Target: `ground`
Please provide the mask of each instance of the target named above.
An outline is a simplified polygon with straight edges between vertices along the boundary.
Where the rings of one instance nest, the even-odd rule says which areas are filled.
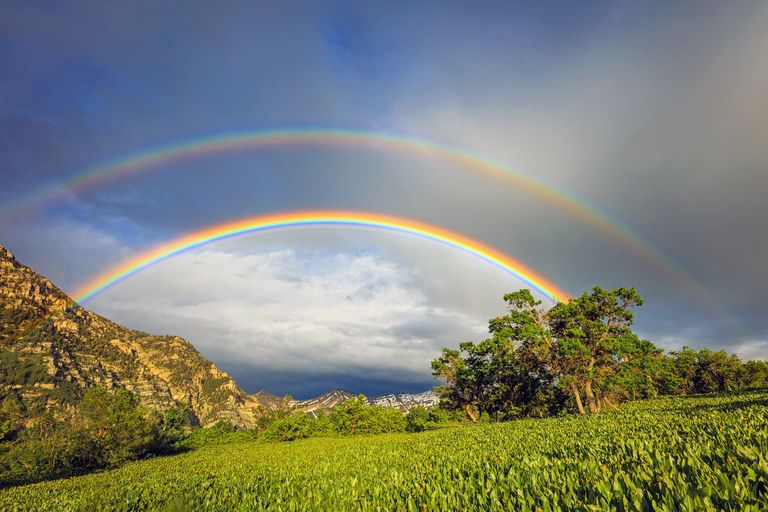
[[[120,468],[91,475],[9,489],[0,492],[0,509],[7,510],[400,510],[648,510],[768,510],[768,390],[728,395],[668,398],[623,404],[620,412],[590,417],[573,416],[461,427],[421,433],[307,440],[289,443],[248,442],[206,447],[187,453],[131,463]]]

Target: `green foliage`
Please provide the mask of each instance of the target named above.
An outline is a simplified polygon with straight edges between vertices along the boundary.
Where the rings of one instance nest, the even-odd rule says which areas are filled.
[[[321,414],[316,417],[301,413],[284,415],[274,420],[263,432],[262,438],[268,441],[291,441],[310,437],[339,436],[404,432],[406,427],[406,421],[404,415],[400,411],[383,406],[369,405],[363,394],[345,401],[340,405],[336,407],[328,414]]]
[[[667,356],[650,341],[641,339],[630,329],[634,318],[633,309],[644,302],[634,288],[616,288],[610,291],[595,286],[591,291],[545,311],[527,289],[505,295],[508,314],[489,320],[490,338],[477,343],[463,342],[458,350],[444,349],[441,356],[432,362],[433,374],[446,384],[437,388],[444,407],[464,411],[475,421],[486,418],[497,421],[521,417],[555,415],[568,408],[583,414],[615,409],[617,401],[653,397],[663,394],[711,393],[768,386],[768,364],[756,361],[744,365],[736,356],[704,349],[697,351],[687,348]]]
[[[548,367],[548,359],[551,348],[551,340],[545,321],[545,313],[528,289],[504,295],[509,310],[509,314],[489,320],[489,331],[492,337],[478,343],[466,342],[460,344],[460,351],[444,349],[440,358],[432,362],[433,374],[445,380],[446,385],[438,389],[446,407],[465,410],[474,421],[484,415],[500,420],[524,416],[542,416],[550,413],[557,408],[559,399],[552,387],[554,376]]]
[[[206,447],[183,454],[134,462],[112,471],[0,491],[0,509],[47,511],[72,510],[165,510],[258,511],[262,510],[351,511],[397,510],[572,511],[719,510],[754,512],[768,510],[768,395],[766,391],[727,395],[645,400],[624,404],[619,413],[524,420],[410,434],[311,439],[289,443],[240,443]]]
[[[139,405],[138,400],[121,388],[113,393],[101,388],[89,388],[81,400],[77,411],[49,411],[37,417],[30,427],[20,428],[19,423],[11,419],[0,420],[0,425],[10,422],[14,438],[11,442],[4,443],[0,460],[0,485],[15,484],[76,474],[93,469],[118,465],[126,461],[154,454],[172,451],[180,440],[181,419],[182,411],[169,411],[165,417],[149,414]],[[3,418],[10,418],[8,411],[15,411],[14,406],[7,398],[2,405]]]
[[[740,383],[742,388],[747,389],[755,389],[764,387],[768,387],[768,361],[746,361],[740,369]]]
[[[87,390],[80,404],[80,417],[82,418],[84,430],[88,433],[96,444],[99,456],[103,458],[105,465],[117,464],[133,458],[144,456],[152,451],[157,441],[157,427],[147,420],[147,413],[139,404],[138,400],[122,388],[112,393],[103,388],[93,387]]]
[[[591,292],[556,305],[548,312],[548,322],[553,340],[551,363],[562,383],[572,395],[580,412],[585,413],[581,400],[581,392],[586,395],[588,409],[590,413],[600,412],[604,401],[612,387],[618,383],[614,378],[620,367],[640,354],[651,352],[655,349],[650,342],[638,338],[630,329],[634,318],[632,308],[643,304],[643,300],[634,288],[618,288],[606,290],[596,286]]]
[[[172,451],[180,447],[188,436],[187,431],[192,424],[193,412],[190,405],[180,405],[169,408],[161,413],[156,413],[153,419],[157,429],[157,444],[156,451]]]
[[[306,414],[299,413],[299,414],[284,417],[273,422],[262,434],[263,439],[269,441],[292,441],[312,437],[328,435],[334,432],[333,426],[329,421],[327,416],[321,416],[317,418],[313,418]]]
[[[404,415],[398,410],[382,406],[368,405],[365,395],[360,395],[345,401],[339,406],[333,409],[329,416],[329,420],[337,433],[344,435],[370,434],[402,432],[406,429]]]
[[[256,432],[248,429],[239,429],[227,421],[221,420],[212,426],[207,428],[195,428],[192,432],[176,444],[182,448],[197,448],[207,445],[219,445],[237,442],[252,441],[257,438]]]
[[[51,377],[43,360],[43,355],[38,353],[28,354],[27,353],[21,354],[13,350],[0,351],[0,384],[13,385],[17,386],[51,382]]]
[[[406,423],[406,431],[411,432],[421,432],[427,430],[431,430],[442,427],[452,423],[457,423],[459,419],[449,411],[438,407],[433,407],[428,409],[421,406],[415,406],[405,415]]]
[[[24,416],[24,411],[21,401],[14,395],[8,395],[0,403],[0,442],[9,441],[13,439],[19,430],[22,424]]]

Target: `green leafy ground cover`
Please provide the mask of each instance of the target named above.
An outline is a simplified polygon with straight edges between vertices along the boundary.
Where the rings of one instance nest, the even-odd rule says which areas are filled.
[[[768,510],[768,390],[719,396],[665,398],[628,403],[619,412],[583,417],[575,416],[472,426],[419,433],[305,440],[289,443],[246,442],[204,447],[189,453],[130,463],[118,469],[80,477],[13,488],[0,492],[0,509],[5,510],[368,510],[684,510]]]

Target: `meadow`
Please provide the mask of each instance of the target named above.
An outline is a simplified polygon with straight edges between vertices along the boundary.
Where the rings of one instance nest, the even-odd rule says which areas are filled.
[[[768,390],[722,395],[665,398],[625,403],[618,412],[591,416],[570,416],[467,426],[420,433],[313,439],[280,443],[256,441],[207,446],[182,454],[129,463],[117,469],[78,477],[0,490],[0,509],[5,510],[300,510],[529,510],[533,511],[572,510],[768,510]]]

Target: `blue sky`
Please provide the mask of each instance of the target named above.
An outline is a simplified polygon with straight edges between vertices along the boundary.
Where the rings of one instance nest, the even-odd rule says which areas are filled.
[[[768,358],[768,330],[764,302],[767,257],[768,127],[768,6],[763,2],[418,2],[184,2],[183,7],[143,2],[5,2],[0,17],[0,203],[17,201],[94,164],[203,135],[246,130],[313,126],[403,133],[471,149],[521,169],[606,211],[609,217],[632,227],[707,291],[716,312],[601,231],[524,191],[444,161],[362,148],[292,147],[222,154],[174,164],[77,193],[0,224],[0,243],[67,290],[131,254],[196,228],[247,215],[295,209],[354,208],[394,214],[433,223],[483,241],[523,261],[574,294],[593,286],[635,285],[647,301],[636,317],[638,332],[668,349],[687,345],[724,348],[746,357]],[[341,230],[300,230],[229,241],[171,260],[104,293],[85,305],[125,325],[154,332],[183,335],[251,392],[263,387],[303,397],[336,385],[367,393],[423,389],[432,385],[428,362],[443,347],[482,337],[486,319],[502,311],[501,294],[522,285],[465,256],[396,236]]]

